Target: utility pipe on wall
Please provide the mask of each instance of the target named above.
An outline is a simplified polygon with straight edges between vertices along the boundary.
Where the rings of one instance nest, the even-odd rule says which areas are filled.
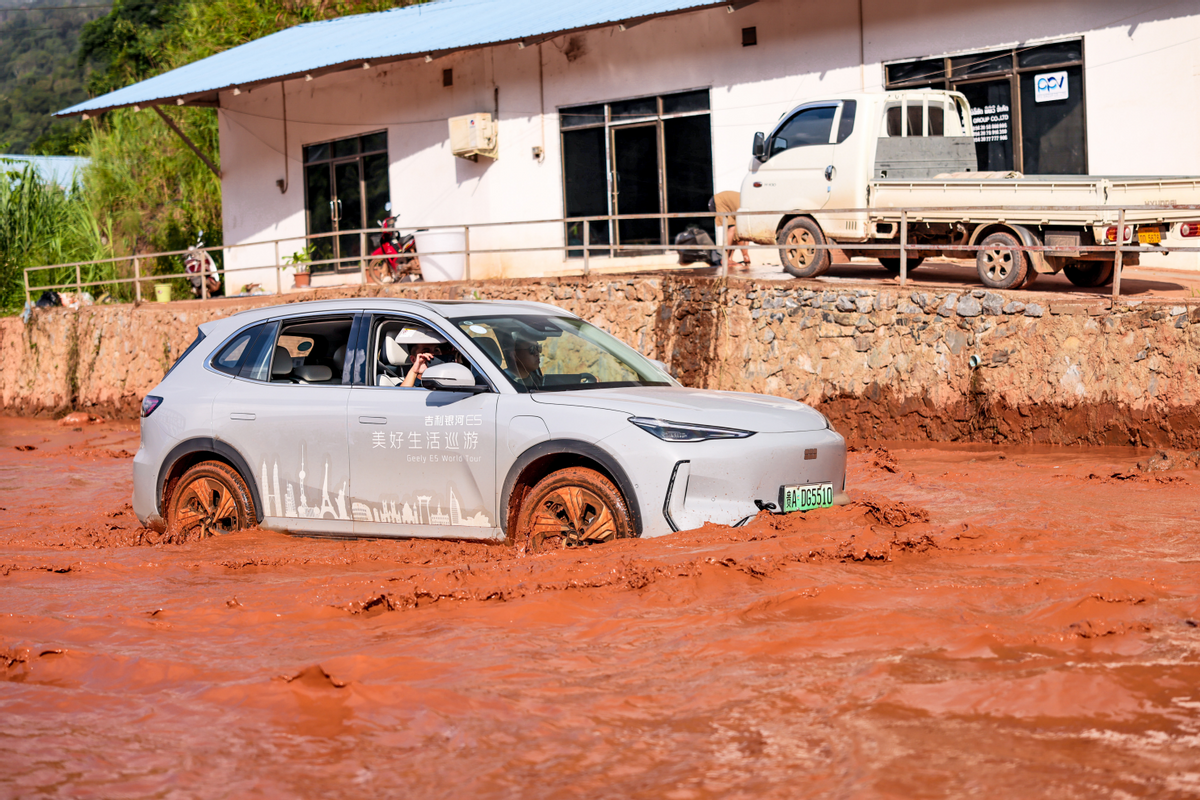
[[[282,105],[283,143],[283,153],[285,168],[285,178],[275,182],[282,194],[286,194],[289,184],[288,145],[286,111],[286,90],[284,81],[280,81]]]

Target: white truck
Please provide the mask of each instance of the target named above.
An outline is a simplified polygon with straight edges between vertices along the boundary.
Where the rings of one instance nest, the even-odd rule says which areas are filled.
[[[778,244],[784,270],[797,278],[822,275],[830,266],[830,251],[813,245],[835,245],[848,256],[875,257],[891,273],[900,272],[901,209],[925,209],[907,214],[907,270],[917,268],[925,257],[975,258],[980,280],[989,288],[1010,289],[1029,284],[1040,274],[1062,272],[1077,286],[1100,286],[1112,280],[1116,244],[1160,245],[1170,229],[1185,237],[1200,237],[1200,212],[1172,206],[1200,204],[1200,178],[1063,176],[979,173],[969,104],[963,94],[939,89],[847,94],[836,99],[804,103],[784,115],[770,134],[755,133],[751,170],[742,183],[737,226],[738,237],[762,244]],[[1126,213],[1124,231],[1118,231],[1118,206],[1144,206]],[[1139,263],[1137,251],[1122,253],[1125,266]],[[1020,246],[1055,248],[1047,252],[1013,250]],[[855,249],[863,244],[892,245],[893,249]],[[921,249],[921,245],[950,247],[946,250]],[[1090,246],[1107,246],[1103,251],[1079,249]]]

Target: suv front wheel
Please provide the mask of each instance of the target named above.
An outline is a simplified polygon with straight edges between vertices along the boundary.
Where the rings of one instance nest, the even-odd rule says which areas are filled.
[[[205,461],[192,466],[179,478],[170,494],[166,517],[168,534],[174,541],[185,541],[238,531],[253,526],[257,520],[253,500],[245,482],[236,470],[219,461]]]
[[[531,490],[522,505],[515,531],[514,542],[530,551],[593,544],[636,536],[625,501],[613,483],[597,471],[583,467],[572,467],[554,472],[539,481]]]

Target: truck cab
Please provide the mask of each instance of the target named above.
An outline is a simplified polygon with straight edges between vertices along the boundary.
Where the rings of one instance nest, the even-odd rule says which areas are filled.
[[[872,236],[867,211],[836,212],[840,209],[867,209],[870,181],[891,178],[926,178],[942,174],[976,172],[977,160],[968,101],[961,93],[941,90],[908,90],[879,93],[850,93],[838,99],[804,103],[787,112],[768,134],[756,133],[750,169],[741,186],[741,209],[737,219],[738,237],[772,245],[787,220],[789,210],[802,209],[817,215],[826,235],[839,241],[864,241]],[[834,213],[819,213],[826,208]]]

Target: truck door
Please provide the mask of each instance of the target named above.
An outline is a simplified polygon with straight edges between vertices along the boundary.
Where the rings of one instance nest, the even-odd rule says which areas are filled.
[[[812,211],[827,205],[830,194],[824,172],[832,163],[833,150],[832,137],[834,121],[840,106],[839,102],[824,102],[800,107],[777,127],[767,138],[765,160],[756,169],[752,180],[747,180],[744,184],[742,200],[741,207],[777,211],[796,209]]]
[[[825,209],[863,209],[866,205],[866,187],[869,181],[868,172],[869,167],[862,155],[868,148],[863,147],[863,140],[872,135],[866,113],[861,114],[857,100],[845,100],[840,105],[839,111],[834,120],[830,163],[821,175],[826,184],[827,198]],[[822,214],[816,218],[827,235],[836,240],[860,240],[865,238],[867,215],[865,210],[851,213]]]

